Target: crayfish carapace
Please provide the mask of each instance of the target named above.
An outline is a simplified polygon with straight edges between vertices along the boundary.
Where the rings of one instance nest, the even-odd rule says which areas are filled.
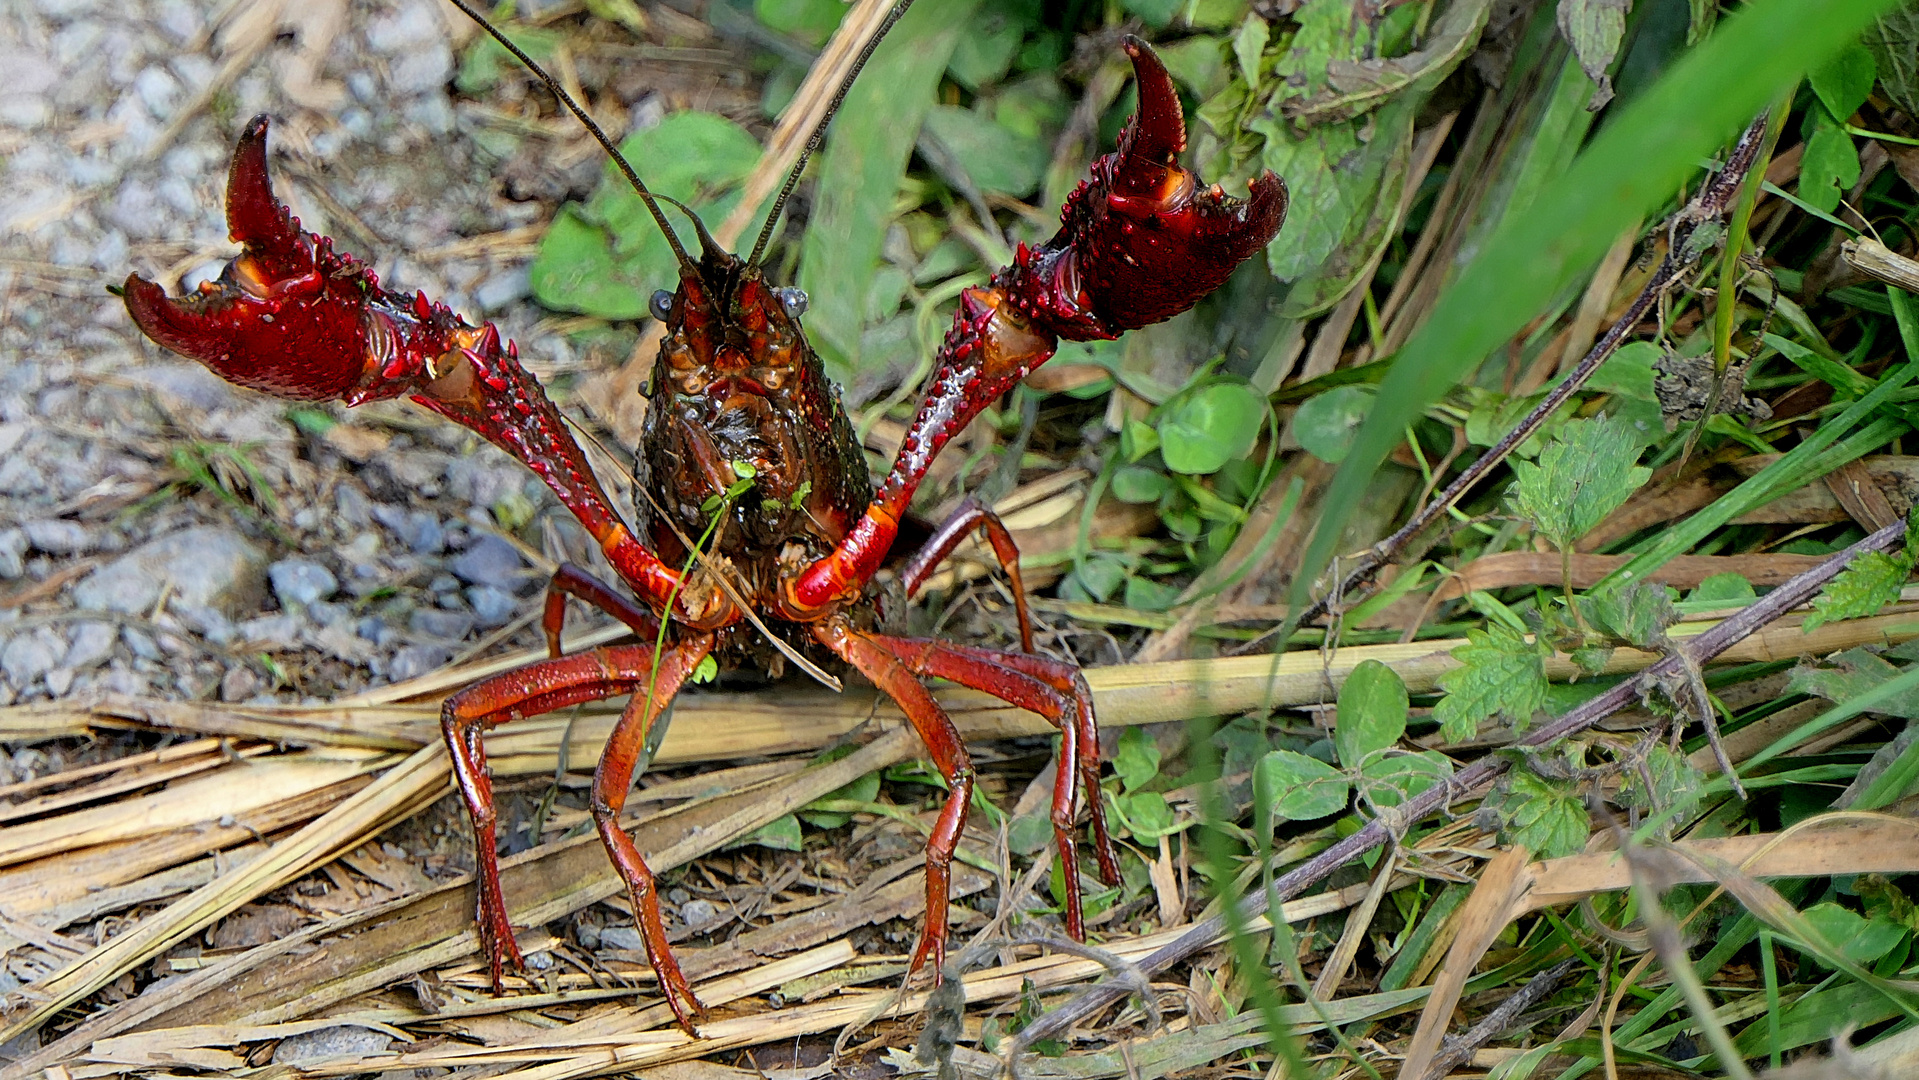
[[[653,373],[638,472],[637,528],[622,521],[548,396],[492,325],[470,326],[442,303],[387,291],[362,262],[302,228],[271,191],[264,116],[247,124],[234,155],[226,198],[231,237],[245,249],[218,280],[179,300],[136,274],[125,282],[125,306],[147,336],[234,382],[285,398],[359,403],[402,395],[478,433],[532,468],[591,533],[635,601],[576,567],[564,566],[551,582],[543,624],[553,657],[465,688],[444,702],[442,728],[477,835],[477,919],[496,991],[507,963],[520,960],[498,880],[495,813],[482,733],[494,725],[584,702],[632,693],[596,770],[590,807],[605,846],[629,889],[647,954],[676,1015],[689,1032],[700,1006],[669,950],[650,870],[617,821],[649,726],[708,656],[727,666],[764,661],[767,647],[747,615],[800,625],[815,651],[844,661],[892,697],[911,720],[951,788],[926,850],[927,917],[911,966],[940,965],[945,948],[949,867],[972,797],[972,765],[954,725],[920,680],[944,678],[1044,716],[1062,732],[1051,818],[1063,862],[1068,933],[1083,940],[1075,834],[1083,789],[1099,874],[1111,884],[1119,872],[1101,811],[1097,731],[1090,692],[1076,665],[1035,654],[1012,539],[991,512],[970,503],[940,529],[902,574],[909,597],[962,538],[981,531],[1012,580],[1024,653],[877,633],[868,589],[933,458],[975,415],[1052,355],[1059,339],[1108,339],[1187,310],[1276,235],[1286,211],[1285,187],[1271,172],[1254,181],[1246,201],[1200,185],[1176,160],[1186,141],[1181,107],[1167,72],[1145,42],[1125,40],[1139,82],[1139,111],[1064,206],[1060,232],[963,296],[928,389],[892,469],[875,490],[846,414],[800,326],[804,294],[767,284],[757,258],[727,254],[699,227],[702,251],[696,260],[666,230],[681,264],[678,290],[656,294],[652,308],[669,331]],[[633,628],[641,642],[562,656],[558,638],[567,594],[597,605]]]

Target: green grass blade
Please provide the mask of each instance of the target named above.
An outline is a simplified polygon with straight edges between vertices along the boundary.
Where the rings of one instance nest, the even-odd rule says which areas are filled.
[[[1323,503],[1325,509],[1293,587],[1296,606],[1330,561],[1336,544],[1372,475],[1402,436],[1403,428],[1462,380],[1578,276],[1595,264],[1621,231],[1655,211],[1697,166],[1806,72],[1856,37],[1873,15],[1892,6],[1887,0],[1841,0],[1816,6],[1769,0],[1743,9],[1614,119],[1561,179],[1547,188],[1531,208],[1506,223],[1437,304],[1430,317],[1404,348]]]

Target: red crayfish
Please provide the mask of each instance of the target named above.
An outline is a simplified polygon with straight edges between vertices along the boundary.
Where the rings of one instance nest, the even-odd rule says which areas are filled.
[[[361,261],[303,229],[270,190],[264,116],[251,121],[238,141],[225,198],[232,239],[244,247],[219,279],[178,300],[136,274],[125,281],[125,306],[145,335],[236,383],[285,398],[360,403],[402,395],[478,433],[532,468],[593,536],[634,600],[570,564],[558,570],[548,590],[543,624],[552,658],[473,685],[444,702],[442,728],[477,837],[477,921],[496,991],[506,964],[521,962],[498,881],[495,813],[482,733],[497,724],[587,701],[631,694],[595,773],[590,807],[606,849],[628,887],[647,954],[674,1013],[688,1030],[701,1007],[668,948],[651,871],[617,820],[649,727],[708,656],[725,666],[765,661],[755,617],[801,626],[812,650],[844,661],[895,699],[951,786],[927,847],[925,925],[912,959],[913,970],[944,958],[949,868],[973,791],[972,765],[954,725],[920,680],[944,678],[1044,716],[1062,732],[1051,818],[1065,870],[1067,931],[1083,940],[1075,836],[1082,787],[1101,878],[1118,881],[1101,807],[1097,734],[1090,690],[1075,665],[1035,654],[1011,537],[991,512],[970,502],[941,527],[901,576],[909,597],[963,538],[981,531],[1014,584],[1023,653],[878,633],[869,587],[934,456],[979,412],[1052,355],[1059,339],[1108,339],[1187,310],[1276,234],[1287,208],[1284,184],[1267,172],[1242,201],[1201,185],[1176,160],[1186,141],[1181,107],[1167,72],[1148,45],[1126,39],[1139,84],[1137,115],[1066,203],[1059,233],[963,295],[927,392],[891,470],[875,490],[848,418],[800,326],[805,294],[767,283],[756,252],[745,260],[721,250],[701,226],[697,260],[666,230],[679,261],[679,288],[655,294],[652,310],[669,331],[652,374],[638,472],[637,528],[622,521],[549,398],[492,324],[470,326],[444,304],[387,291]],[[568,594],[600,607],[632,628],[641,642],[562,656],[558,638]]]

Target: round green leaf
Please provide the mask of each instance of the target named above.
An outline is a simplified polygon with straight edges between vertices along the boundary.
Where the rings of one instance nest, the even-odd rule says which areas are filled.
[[[1376,399],[1376,391],[1371,386],[1349,385],[1334,388],[1302,402],[1294,418],[1293,432],[1300,445],[1314,456],[1328,463],[1338,463],[1346,456],[1360,427]]]
[[[1399,806],[1427,790],[1447,780],[1452,771],[1450,763],[1443,755],[1429,751],[1409,754],[1392,754],[1368,761],[1357,784],[1367,800],[1375,809],[1384,810]]]
[[[1212,473],[1231,460],[1245,456],[1256,440],[1269,412],[1266,402],[1247,385],[1221,381],[1178,399],[1157,422],[1162,457],[1172,471],[1195,475]]]
[[[1255,766],[1253,773],[1253,792],[1256,811],[1264,822],[1283,820],[1306,821],[1328,816],[1344,809],[1348,800],[1349,784],[1344,773],[1321,761],[1293,751],[1275,750],[1266,754]]]
[[[1136,504],[1154,504],[1174,489],[1170,477],[1158,470],[1130,464],[1116,471],[1111,482],[1110,489],[1114,497],[1125,503]]]
[[[1158,775],[1161,759],[1161,754],[1152,736],[1139,727],[1127,727],[1121,732],[1113,762],[1114,769],[1125,791],[1133,791],[1144,786]]]
[[[1370,755],[1396,743],[1404,733],[1409,709],[1408,693],[1403,681],[1391,668],[1376,660],[1366,660],[1354,669],[1339,691],[1334,739],[1340,762],[1348,768],[1359,768]]]

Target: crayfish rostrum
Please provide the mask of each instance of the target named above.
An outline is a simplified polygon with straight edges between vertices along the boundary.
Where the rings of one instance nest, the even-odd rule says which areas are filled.
[[[1064,206],[1059,233],[963,295],[924,399],[890,471],[874,489],[848,419],[800,325],[805,295],[767,283],[759,262],[723,252],[701,227],[697,260],[674,242],[681,280],[652,303],[668,332],[653,372],[638,471],[637,525],[630,528],[615,510],[555,407],[492,324],[471,326],[442,303],[388,291],[359,260],[303,229],[270,190],[264,116],[245,127],[231,165],[226,204],[232,238],[244,248],[219,279],[178,300],[136,274],[125,282],[125,306],[147,336],[234,382],[285,398],[359,403],[402,395],[478,433],[532,468],[592,534],[633,599],[570,564],[552,579],[543,622],[552,658],[468,687],[444,702],[443,731],[477,835],[477,921],[496,990],[506,965],[520,960],[498,881],[495,813],[482,733],[494,725],[584,702],[631,693],[595,773],[590,806],[607,851],[629,888],[647,954],[683,1027],[701,1008],[667,946],[651,871],[617,820],[649,727],[704,660],[745,665],[767,650],[749,615],[796,625],[814,653],[847,663],[891,696],[910,718],[951,789],[927,847],[927,918],[911,966],[942,962],[947,928],[948,870],[970,803],[973,767],[955,728],[920,679],[944,678],[1044,716],[1062,732],[1051,819],[1064,865],[1068,933],[1083,939],[1075,837],[1083,789],[1100,876],[1116,883],[1118,870],[1101,811],[1097,732],[1089,688],[1075,665],[1035,654],[1011,537],[989,510],[967,503],[902,571],[909,597],[962,538],[983,532],[1014,584],[1023,653],[878,633],[868,589],[933,458],[978,412],[1052,355],[1059,339],[1107,339],[1187,310],[1276,235],[1286,208],[1284,185],[1267,172],[1242,201],[1202,185],[1176,161],[1186,139],[1180,104],[1166,71],[1145,43],[1126,39],[1139,83],[1139,111]],[[562,656],[558,639],[567,594],[597,605],[633,628],[640,642]]]

